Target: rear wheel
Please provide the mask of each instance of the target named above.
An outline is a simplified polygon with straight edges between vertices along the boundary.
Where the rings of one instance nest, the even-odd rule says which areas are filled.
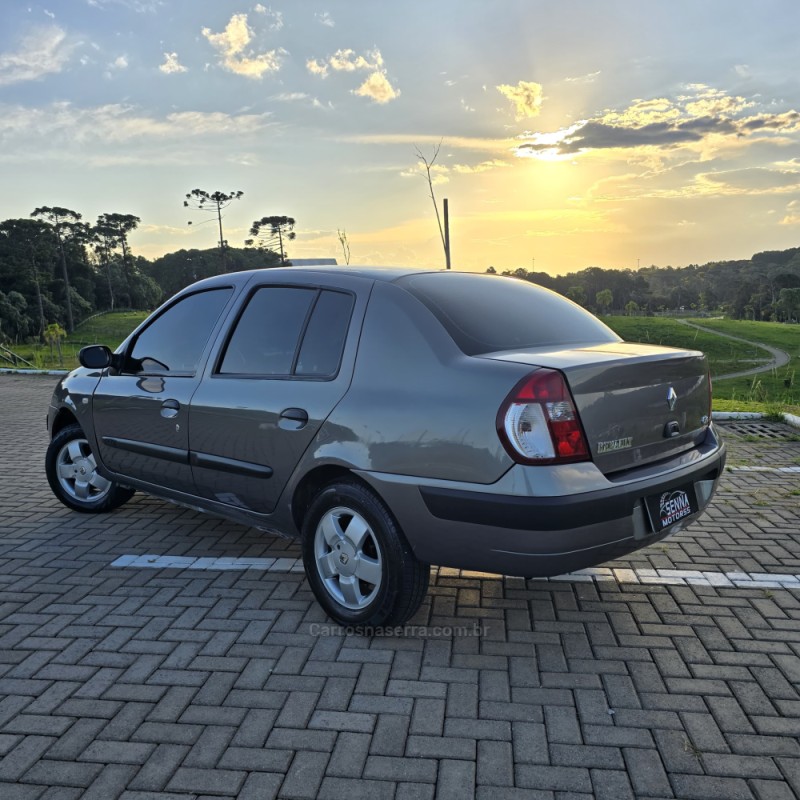
[[[124,487],[104,477],[98,472],[96,460],[88,441],[79,425],[75,424],[64,428],[53,438],[47,450],[45,464],[48,481],[56,497],[69,508],[86,513],[96,513],[109,511],[123,504],[134,494],[134,490],[128,487]]]
[[[316,598],[331,618],[345,626],[368,627],[400,625],[409,619],[418,609],[427,591],[429,578],[429,565],[417,560],[404,536],[383,502],[370,490],[356,481],[342,480],[324,487],[314,498],[303,523],[303,558],[308,579]]]

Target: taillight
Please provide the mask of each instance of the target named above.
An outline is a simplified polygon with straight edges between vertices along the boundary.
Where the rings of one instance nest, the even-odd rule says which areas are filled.
[[[578,414],[564,376],[557,370],[541,368],[520,381],[504,402],[497,415],[497,429],[506,450],[516,461],[529,464],[563,463],[589,460],[589,452]]]

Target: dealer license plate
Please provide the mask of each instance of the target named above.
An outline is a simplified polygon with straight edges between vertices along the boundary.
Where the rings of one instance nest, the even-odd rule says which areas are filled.
[[[690,484],[668,490],[645,498],[647,508],[653,530],[657,533],[670,527],[682,519],[698,512],[698,505],[694,485]]]

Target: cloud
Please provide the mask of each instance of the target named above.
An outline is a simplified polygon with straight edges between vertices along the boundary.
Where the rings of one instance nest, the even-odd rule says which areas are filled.
[[[309,73],[325,78],[328,76],[328,65],[324,62],[317,59],[307,59],[306,66]]]
[[[412,133],[390,133],[388,134],[363,134],[341,137],[341,141],[359,144],[392,145],[409,145],[413,147],[419,145],[437,145],[443,140],[440,135]],[[500,154],[506,154],[515,148],[518,141],[512,138],[501,139],[460,136],[448,136],[446,143],[448,148],[455,149],[461,149],[474,152],[486,152]]]
[[[779,192],[800,189],[800,170],[794,171],[778,170],[761,167],[754,167],[716,172],[706,172],[698,175],[699,180],[713,184],[722,189],[728,189],[735,193],[745,192],[749,194],[769,192]]]
[[[97,141],[108,143],[137,142],[144,139],[180,141],[189,138],[257,133],[270,125],[269,114],[227,114],[220,112],[183,111],[157,117],[142,114],[134,105],[110,104],[89,108],[80,108],[68,103],[55,103],[49,106],[40,108],[0,105],[0,141],[8,142],[14,139],[27,142],[44,141],[51,145],[80,145]]]
[[[284,26],[283,16],[282,12],[276,11],[266,7],[261,4],[257,4],[254,8],[254,12],[264,16],[269,19],[268,26],[269,30],[276,31],[280,31]]]
[[[460,174],[473,174],[480,173],[499,168],[511,167],[510,163],[498,159],[488,160],[474,165],[460,164],[453,165],[452,171]]]
[[[0,86],[26,81],[37,80],[47,75],[61,72],[67,63],[77,43],[70,41],[64,29],[54,25],[35,29],[22,40],[19,48],[15,51],[0,54]]]
[[[597,71],[580,76],[572,77],[567,77],[564,79],[566,83],[574,83],[585,84],[594,83],[597,77],[601,74],[601,70],[597,70]]]
[[[324,78],[328,77],[330,71],[349,73],[369,71],[370,73],[358,88],[351,92],[355,95],[368,98],[379,104],[385,104],[395,99],[400,95],[400,91],[393,87],[387,76],[383,58],[379,49],[375,48],[360,55],[351,49],[340,49],[325,59],[309,59],[306,63],[307,70],[312,74]]]
[[[110,69],[119,70],[126,69],[129,65],[128,59],[126,55],[121,55],[108,65]]]
[[[398,97],[400,92],[393,87],[388,80],[383,72],[376,71],[369,75],[359,88],[352,91],[355,95],[369,98],[379,104],[385,104]]]
[[[432,185],[441,185],[449,182],[449,167],[439,164],[430,164],[430,174]],[[419,160],[413,167],[400,171],[401,177],[424,177],[427,181],[428,171],[425,165]]]
[[[800,225],[800,201],[796,200],[792,200],[786,207],[786,215],[781,219],[779,224],[786,225]]]
[[[496,85],[497,90],[512,103],[517,120],[534,117],[540,113],[543,100],[543,90],[540,84],[533,82],[519,81],[515,87],[507,84]]]
[[[359,70],[378,70],[384,67],[383,57],[378,49],[367,51],[365,55],[358,55],[351,49],[340,49],[329,58],[329,66],[336,71],[340,71],[351,72]]]
[[[639,148],[668,150],[687,145],[697,146],[709,141],[727,138],[735,140],[755,131],[790,133],[800,130],[800,113],[794,110],[778,113],[762,113],[745,116],[756,103],[701,85],[688,86],[694,93],[672,99],[660,98],[637,100],[623,110],[607,110],[592,119],[584,120],[554,132],[527,134],[519,138],[525,142],[517,147],[517,155],[543,157],[569,156],[590,151],[615,149],[632,150]]]
[[[157,9],[163,5],[163,0],[87,0],[88,5],[103,10],[108,6],[115,5],[124,7],[138,13],[155,13]]]
[[[335,27],[335,22],[332,18],[329,12],[325,11],[326,12],[318,12],[314,14],[315,18],[321,25],[332,28]]]
[[[164,52],[165,62],[158,67],[160,71],[165,74],[173,74],[187,72],[188,68],[179,63],[177,53],[168,53]]]
[[[267,73],[277,72],[281,68],[282,57],[287,52],[280,48],[258,53],[252,48],[248,48],[254,37],[254,33],[248,23],[247,13],[233,15],[222,33],[214,33],[208,28],[201,29],[203,35],[220,55],[223,68],[235,74],[254,79],[260,79]]]

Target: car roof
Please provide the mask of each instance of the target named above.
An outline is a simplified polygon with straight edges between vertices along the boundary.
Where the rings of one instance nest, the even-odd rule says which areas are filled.
[[[269,267],[257,269],[225,273],[207,277],[183,288],[178,294],[182,294],[216,288],[232,284],[242,285],[257,277],[266,281],[283,279],[295,276],[299,279],[315,279],[356,277],[388,283],[397,282],[407,277],[432,274],[451,275],[469,275],[479,279],[489,277],[487,273],[483,273],[460,270],[435,269],[416,267],[384,266],[373,265],[357,266],[333,265]]]
[[[232,280],[245,282],[254,276],[272,276],[280,278],[292,275],[310,276],[314,275],[327,276],[356,276],[379,281],[392,282],[407,276],[436,272],[446,272],[446,270],[390,266],[368,266],[316,265],[314,266],[292,266],[268,268],[225,273],[204,279],[192,285],[195,288],[199,286],[210,287]]]

